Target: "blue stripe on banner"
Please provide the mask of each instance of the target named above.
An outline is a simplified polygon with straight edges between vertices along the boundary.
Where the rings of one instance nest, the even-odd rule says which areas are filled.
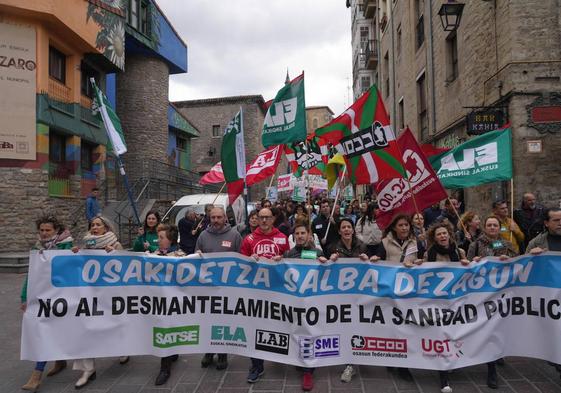
[[[431,268],[429,263],[411,269],[395,266],[382,265],[363,262],[320,264],[305,264],[292,259],[276,264],[255,263],[238,254],[216,254],[212,256],[206,254],[204,258],[155,257],[146,255],[55,255],[51,261],[52,272],[51,281],[54,287],[90,287],[149,286],[207,287],[220,286],[257,289],[303,297],[323,295],[356,294],[394,298],[411,298],[415,297],[453,299],[472,293],[493,292],[503,288],[538,286],[552,288],[561,288],[561,253],[550,253],[538,256],[524,256],[505,262],[489,261],[473,264],[468,268],[446,264]]]

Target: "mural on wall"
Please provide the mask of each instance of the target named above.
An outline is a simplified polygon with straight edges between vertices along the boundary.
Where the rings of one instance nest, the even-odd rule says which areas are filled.
[[[120,69],[124,71],[125,63],[125,22],[124,18],[125,12],[125,0],[105,0],[101,2],[102,6],[90,2],[88,6],[86,22],[92,19],[100,28],[96,38],[96,48],[101,51],[106,58],[107,58]]]

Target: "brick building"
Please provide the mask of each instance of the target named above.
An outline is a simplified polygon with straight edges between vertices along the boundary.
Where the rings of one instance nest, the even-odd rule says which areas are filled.
[[[192,159],[192,170],[202,175],[209,171],[213,165],[220,161],[222,138],[224,129],[241,107],[243,109],[244,133],[247,161],[253,160],[257,154],[264,150],[261,140],[261,133],[266,111],[265,103],[262,95],[250,95],[246,96],[237,96],[181,101],[173,102],[174,106],[200,131],[200,136],[192,141],[192,151],[197,152]],[[257,200],[264,196],[268,183],[265,181],[257,185],[251,187],[249,191],[249,200]],[[287,167],[282,161],[278,169]]]
[[[524,192],[535,191],[542,203],[558,205],[561,194],[558,185],[550,180],[560,178],[561,168],[555,159],[561,152],[561,42],[559,3],[554,0],[518,2],[504,0],[484,1],[466,1],[459,27],[454,31],[444,31],[438,12],[445,1],[427,0],[377,0],[372,24],[379,41],[377,66],[378,84],[395,129],[399,130],[409,126],[423,143],[431,143],[440,147],[454,147],[472,136],[468,135],[466,116],[475,111],[498,112],[511,122],[513,134],[514,199],[517,206]],[[467,206],[483,212],[489,210],[492,200],[510,196],[510,188],[506,182],[461,190]]]
[[[333,119],[334,114],[332,110],[327,106],[307,106],[306,109],[306,121],[307,133],[309,134],[313,133],[316,129],[321,127],[329,122]]]

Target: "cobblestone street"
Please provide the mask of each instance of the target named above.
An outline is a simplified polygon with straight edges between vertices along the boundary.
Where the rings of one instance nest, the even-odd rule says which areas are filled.
[[[120,365],[116,358],[97,360],[97,379],[80,391],[92,393],[192,393],[214,393],[281,392],[285,393],[300,392],[301,372],[294,367],[266,362],[265,376],[256,385],[249,385],[246,380],[249,361],[245,358],[231,356],[227,371],[218,371],[213,368],[202,369],[200,365],[201,355],[184,355],[174,364],[170,380],[160,388],[153,385],[159,368],[159,359],[151,356],[134,357],[125,365]],[[0,393],[21,392],[20,388],[27,380],[33,368],[33,363],[19,360],[20,345],[21,313],[19,309],[19,296],[24,274],[1,274],[0,279],[0,292],[4,300],[0,307],[1,320],[0,337],[2,344],[0,367]],[[316,369],[314,376],[315,384],[314,392],[373,392],[388,393],[439,392],[437,372],[423,370],[412,370],[414,382],[406,382],[383,367],[362,367],[351,383],[345,385],[339,379],[343,366]],[[561,380],[557,372],[544,361],[521,358],[507,358],[505,366],[499,366],[499,389],[494,392],[509,392],[561,392]],[[482,365],[456,371],[451,374],[451,385],[455,393],[492,392],[485,384],[486,366]],[[46,393],[72,392],[79,373],[68,368],[58,375],[44,379],[39,392]]]

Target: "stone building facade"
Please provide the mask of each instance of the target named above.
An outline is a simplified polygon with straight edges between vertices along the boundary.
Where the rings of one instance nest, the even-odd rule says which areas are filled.
[[[517,207],[524,192],[534,191],[541,202],[550,205],[559,205],[561,190],[554,180],[561,176],[561,168],[555,159],[561,152],[561,41],[559,2],[555,0],[524,2],[503,0],[485,1],[466,1],[459,28],[452,32],[444,31],[438,12],[444,1],[430,0],[377,0],[376,23],[379,40],[379,86],[394,128],[400,130],[408,126],[416,133],[419,141],[442,147],[453,147],[472,137],[468,135],[466,116],[473,111],[500,111],[510,123],[513,135],[514,192],[512,196]],[[490,208],[492,201],[501,198],[510,199],[511,188],[508,181],[455,191],[463,197],[467,207],[486,213]]]
[[[309,134],[313,133],[316,129],[321,127],[329,122],[333,119],[334,114],[332,110],[327,106],[310,106],[306,108],[306,121],[307,133]]]
[[[192,160],[193,170],[202,175],[209,171],[220,160],[222,137],[225,128],[241,107],[243,111],[244,131],[247,163],[253,160],[264,148],[261,142],[261,133],[266,111],[265,103],[262,95],[248,95],[173,102],[178,109],[200,132],[200,137],[193,140],[192,148],[195,153]],[[249,200],[254,201],[258,200],[265,195],[265,189],[268,185],[267,180],[249,188]],[[276,174],[284,173],[287,164],[283,157]]]

